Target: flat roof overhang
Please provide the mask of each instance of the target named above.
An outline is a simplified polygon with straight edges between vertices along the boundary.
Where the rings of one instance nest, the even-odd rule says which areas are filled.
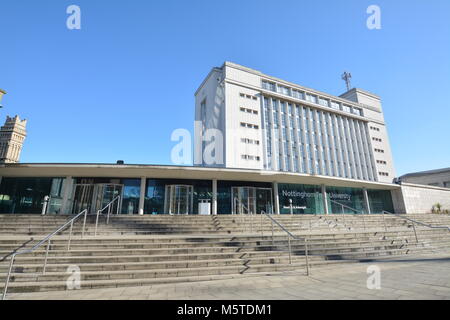
[[[211,168],[187,166],[154,165],[108,164],[73,164],[67,163],[63,164],[41,163],[5,164],[0,165],[0,177],[65,177],[88,178],[139,178],[143,177],[150,178],[170,179],[221,180],[238,181],[261,182],[273,182],[295,184],[322,185],[330,186],[374,189],[387,190],[395,190],[401,187],[393,183],[383,183],[315,175],[270,171],[243,169],[219,168]]]

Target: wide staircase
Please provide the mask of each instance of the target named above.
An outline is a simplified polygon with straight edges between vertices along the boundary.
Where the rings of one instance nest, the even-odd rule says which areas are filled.
[[[66,282],[74,269],[80,269],[81,289],[148,285],[162,283],[213,280],[290,271],[313,272],[315,268],[331,264],[382,259],[414,254],[450,253],[450,231],[443,226],[450,226],[450,216],[433,214],[421,215],[406,215],[411,221],[397,215],[380,215],[256,215],[182,216],[111,216],[107,225],[105,216],[100,216],[97,224],[96,216],[87,216],[84,230],[82,217],[44,243],[34,251],[15,256],[7,293],[61,290],[67,290]],[[5,282],[10,266],[11,258],[14,254],[33,247],[39,241],[69,220],[72,216],[0,215],[0,293],[4,291]]]

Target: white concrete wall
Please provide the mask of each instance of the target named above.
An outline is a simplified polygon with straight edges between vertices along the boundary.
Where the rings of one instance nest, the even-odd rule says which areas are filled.
[[[446,209],[450,210],[450,189],[420,185],[402,183],[400,190],[392,191],[395,213],[430,213],[434,204],[440,203],[442,205],[442,209]]]
[[[201,107],[202,102],[206,100],[206,119],[204,119],[204,130],[213,129],[220,130],[223,134],[225,131],[225,98],[223,78],[223,73],[218,69],[213,69],[195,96],[195,120],[198,126],[202,122]],[[201,139],[202,139],[205,133],[201,128],[196,128],[195,130],[194,146],[194,165],[205,165],[203,157],[204,151]],[[223,143],[224,147],[222,151],[223,155],[223,164],[210,165],[208,166],[217,167],[224,167],[225,165],[226,150],[225,145],[226,141],[223,135],[224,140]]]

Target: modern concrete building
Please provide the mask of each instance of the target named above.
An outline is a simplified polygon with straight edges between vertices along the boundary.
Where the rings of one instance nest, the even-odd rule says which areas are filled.
[[[195,166],[166,166],[115,164],[0,164],[0,213],[41,213],[45,196],[51,196],[46,212],[53,214],[76,214],[87,208],[91,214],[115,201],[114,212],[125,214],[258,214],[262,212],[278,214],[302,214],[379,213],[384,211],[404,213],[428,212],[428,203],[418,208],[416,198],[403,186],[393,183],[395,175],[389,141],[379,97],[361,89],[352,89],[338,97],[290,83],[232,63],[227,62],[220,68],[213,68],[195,94]],[[425,192],[434,199],[450,198],[450,189],[425,191],[419,185],[412,193]]]
[[[443,169],[439,169],[433,170],[406,174],[400,177],[398,181],[409,183],[425,185],[437,187],[450,188],[450,168],[445,168]]]
[[[395,173],[387,130],[379,97],[362,89],[352,89],[339,97],[291,83],[227,61],[222,67],[212,69],[195,94],[196,99],[195,163],[204,166],[215,167],[255,169],[296,173],[368,181],[392,183]],[[223,148],[221,143],[216,145],[215,151],[222,156],[209,158],[216,161],[208,161],[208,154],[212,150],[210,141],[223,141]],[[224,139],[211,139],[211,136],[221,135]]]

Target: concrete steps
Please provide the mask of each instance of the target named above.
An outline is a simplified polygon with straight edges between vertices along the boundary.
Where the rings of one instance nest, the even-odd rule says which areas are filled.
[[[312,269],[330,264],[382,259],[411,254],[425,254],[435,252],[450,252],[450,233],[441,229],[433,229],[417,226],[415,232],[410,223],[393,216],[372,215],[363,217],[347,215],[326,216],[293,216],[289,215],[273,216],[301,240],[291,239],[291,265],[289,261],[288,241],[285,234],[275,226],[272,239],[272,223],[268,218],[259,216],[112,216],[109,226],[100,220],[97,238],[93,236],[96,218],[90,215],[87,220],[86,238],[80,239],[81,223],[74,224],[74,233],[71,240],[71,250],[67,251],[68,238],[67,231],[53,238],[48,256],[46,273],[42,275],[45,252],[45,246],[29,254],[17,256],[8,292],[20,292],[66,290],[67,267],[78,266],[81,272],[81,288],[103,288],[125,286],[136,286],[160,283],[199,281],[287,271],[305,271],[305,237],[308,243],[309,259]],[[9,264],[9,255],[12,251],[30,247],[49,233],[68,220],[71,216],[54,216],[0,215],[0,289],[1,293]],[[427,217],[422,220],[415,218],[426,223],[446,224],[449,217]],[[415,233],[420,240],[416,242]]]

